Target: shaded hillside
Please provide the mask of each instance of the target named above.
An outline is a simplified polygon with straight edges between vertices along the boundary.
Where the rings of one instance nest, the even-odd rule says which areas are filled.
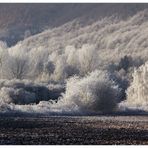
[[[17,41],[22,40],[26,37],[30,36],[31,34],[35,34],[41,32],[46,29],[49,28],[57,27],[67,22],[72,20],[77,19],[81,22],[81,24],[85,25],[95,21],[103,17],[108,16],[115,14],[117,14],[118,19],[119,18],[126,18],[136,13],[137,11],[142,10],[148,6],[145,4],[62,4],[58,3],[60,4],[0,4],[0,39],[4,41],[7,41],[8,45],[10,46],[16,43]]]

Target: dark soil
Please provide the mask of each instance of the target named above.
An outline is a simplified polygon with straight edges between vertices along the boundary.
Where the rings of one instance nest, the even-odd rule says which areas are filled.
[[[104,117],[89,117],[53,117],[31,118],[18,118],[16,117],[12,118],[6,117],[8,118],[0,118],[0,144],[19,145],[25,145],[23,144],[32,145],[70,145],[68,144],[75,145],[97,145],[102,144],[100,145],[108,144],[112,145],[113,144],[148,144],[148,116],[136,117],[131,117]],[[127,120],[131,118],[133,120]]]

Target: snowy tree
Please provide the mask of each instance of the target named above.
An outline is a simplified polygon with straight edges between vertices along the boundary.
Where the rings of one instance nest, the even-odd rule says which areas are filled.
[[[80,48],[79,52],[79,56],[80,70],[83,75],[87,74],[89,72],[93,71],[96,67],[98,61],[97,56],[97,51],[95,47],[95,46],[87,44],[86,44],[81,47],[83,48]]]
[[[11,59],[9,59],[9,63],[7,63],[7,66],[5,70],[5,74],[9,77],[8,78],[12,79],[13,78],[19,79],[23,79],[27,77],[29,72],[29,64],[27,58],[23,57],[25,58],[19,57],[11,57]]]

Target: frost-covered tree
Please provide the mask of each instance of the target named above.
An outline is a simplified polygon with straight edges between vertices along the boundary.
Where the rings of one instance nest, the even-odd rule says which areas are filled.
[[[88,73],[89,72],[93,71],[95,69],[99,59],[97,59],[97,54],[98,54],[95,46],[93,45],[86,44],[82,46],[83,47],[79,49],[78,53],[79,57],[78,56],[80,65],[80,71],[82,75],[84,75]]]
[[[19,79],[23,79],[27,77],[29,73],[29,65],[28,60],[25,56],[24,58],[22,57],[10,57],[9,62],[8,64],[7,62],[7,67],[5,69],[5,73],[8,77],[8,78],[12,79],[14,78]]]
[[[6,58],[8,54],[7,46],[5,42],[0,41],[0,75],[1,79],[3,76],[2,77],[3,73],[3,67],[5,66],[4,63]]]

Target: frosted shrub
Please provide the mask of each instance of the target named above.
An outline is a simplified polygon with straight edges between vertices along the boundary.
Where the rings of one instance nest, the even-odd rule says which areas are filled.
[[[108,112],[113,111],[116,107],[116,99],[118,91],[119,91],[117,86],[115,86],[113,82],[109,79],[109,77],[107,73],[103,71],[99,71],[97,70],[84,77],[85,78],[80,78],[76,76],[70,78],[67,82],[65,95],[64,93],[63,98],[60,99],[58,103],[59,104],[66,107],[71,108],[71,110],[75,110],[77,109],[80,111],[95,111]]]
[[[0,104],[6,103],[4,104],[10,104],[10,103],[23,105],[26,104],[30,104],[32,103],[37,104],[41,101],[44,101],[55,100],[60,96],[61,92],[64,92],[64,88],[62,86],[58,85],[46,85],[41,83],[39,84],[32,82],[33,81],[21,80],[14,79],[12,80],[1,80],[0,83]]]

